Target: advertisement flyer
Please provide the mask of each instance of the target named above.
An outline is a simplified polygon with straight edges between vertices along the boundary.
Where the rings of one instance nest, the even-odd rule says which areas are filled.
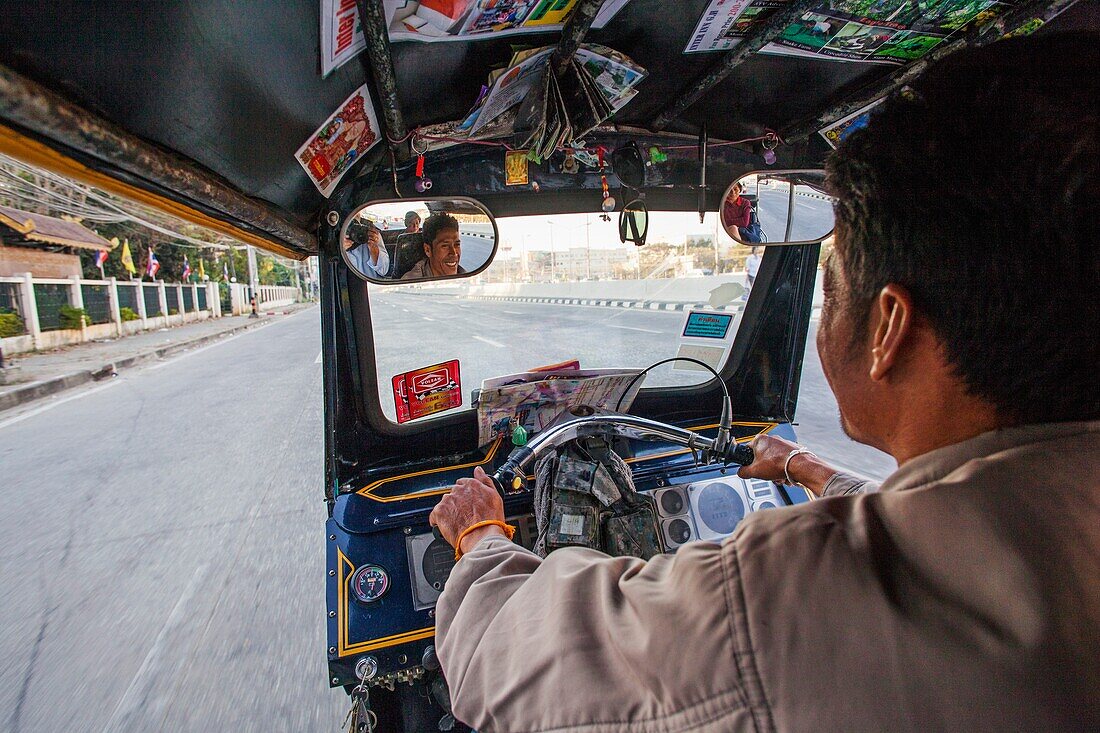
[[[430,42],[472,40],[522,34],[553,32],[561,29],[576,5],[578,0],[384,0],[384,11],[391,41],[415,41]],[[359,21],[356,0],[321,0],[321,72],[325,75],[347,62],[365,47],[365,41]],[[605,0],[593,22],[593,28],[603,28],[630,0]]]
[[[947,39],[965,30],[974,22],[983,23],[1009,6],[994,0],[923,0],[917,3],[906,0],[828,0],[790,25],[776,40],[761,49],[766,53],[809,57],[837,61],[857,61],[901,65],[916,60]]]
[[[344,175],[355,161],[380,140],[381,135],[368,89],[365,84],[352,94],[302,146],[296,153],[297,159],[321,194],[328,197]]]
[[[730,50],[755,27],[764,22],[780,8],[786,5],[790,0],[713,0],[701,17],[683,53],[697,53]]]
[[[840,119],[819,131],[819,133],[833,149],[836,149],[843,140],[854,131],[866,126],[876,106],[880,104],[885,100],[880,99]]]

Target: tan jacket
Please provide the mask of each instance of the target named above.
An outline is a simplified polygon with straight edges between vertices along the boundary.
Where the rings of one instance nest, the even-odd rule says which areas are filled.
[[[695,543],[647,562],[580,549],[559,550],[544,560],[501,538],[485,539],[457,564],[438,603],[437,644],[457,717],[483,733],[545,731],[972,731],[1100,730],[1100,422],[1033,426],[989,433],[908,461],[875,493],[841,496],[751,515],[724,544]]]

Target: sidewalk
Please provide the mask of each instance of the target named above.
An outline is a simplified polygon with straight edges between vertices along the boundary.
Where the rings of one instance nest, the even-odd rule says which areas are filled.
[[[271,321],[313,306],[307,303],[293,305],[260,315],[259,319],[251,319],[247,316],[233,316],[203,320],[176,327],[139,333],[128,337],[85,343],[47,352],[32,352],[7,359],[7,365],[18,368],[14,383],[0,384],[0,412],[91,382],[111,377],[117,371],[162,358]]]

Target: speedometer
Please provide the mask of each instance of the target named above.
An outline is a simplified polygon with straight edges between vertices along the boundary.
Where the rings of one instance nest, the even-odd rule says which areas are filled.
[[[366,603],[377,601],[387,592],[390,582],[388,575],[384,569],[377,565],[365,565],[357,570],[353,576],[351,583],[353,592],[359,601]]]

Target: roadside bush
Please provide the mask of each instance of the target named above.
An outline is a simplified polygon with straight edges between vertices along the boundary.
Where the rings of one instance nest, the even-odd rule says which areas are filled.
[[[88,321],[85,311],[81,308],[77,308],[70,306],[64,305],[59,308],[59,318],[61,329],[81,329]]]
[[[4,338],[21,335],[25,332],[25,326],[23,321],[17,314],[12,312],[0,311],[0,338]]]
[[[174,308],[169,308],[168,314],[172,316],[177,315],[178,315],[178,310]]]
[[[132,321],[140,319],[140,315],[128,307],[122,307],[120,310],[120,316],[122,321],[125,322]]]

